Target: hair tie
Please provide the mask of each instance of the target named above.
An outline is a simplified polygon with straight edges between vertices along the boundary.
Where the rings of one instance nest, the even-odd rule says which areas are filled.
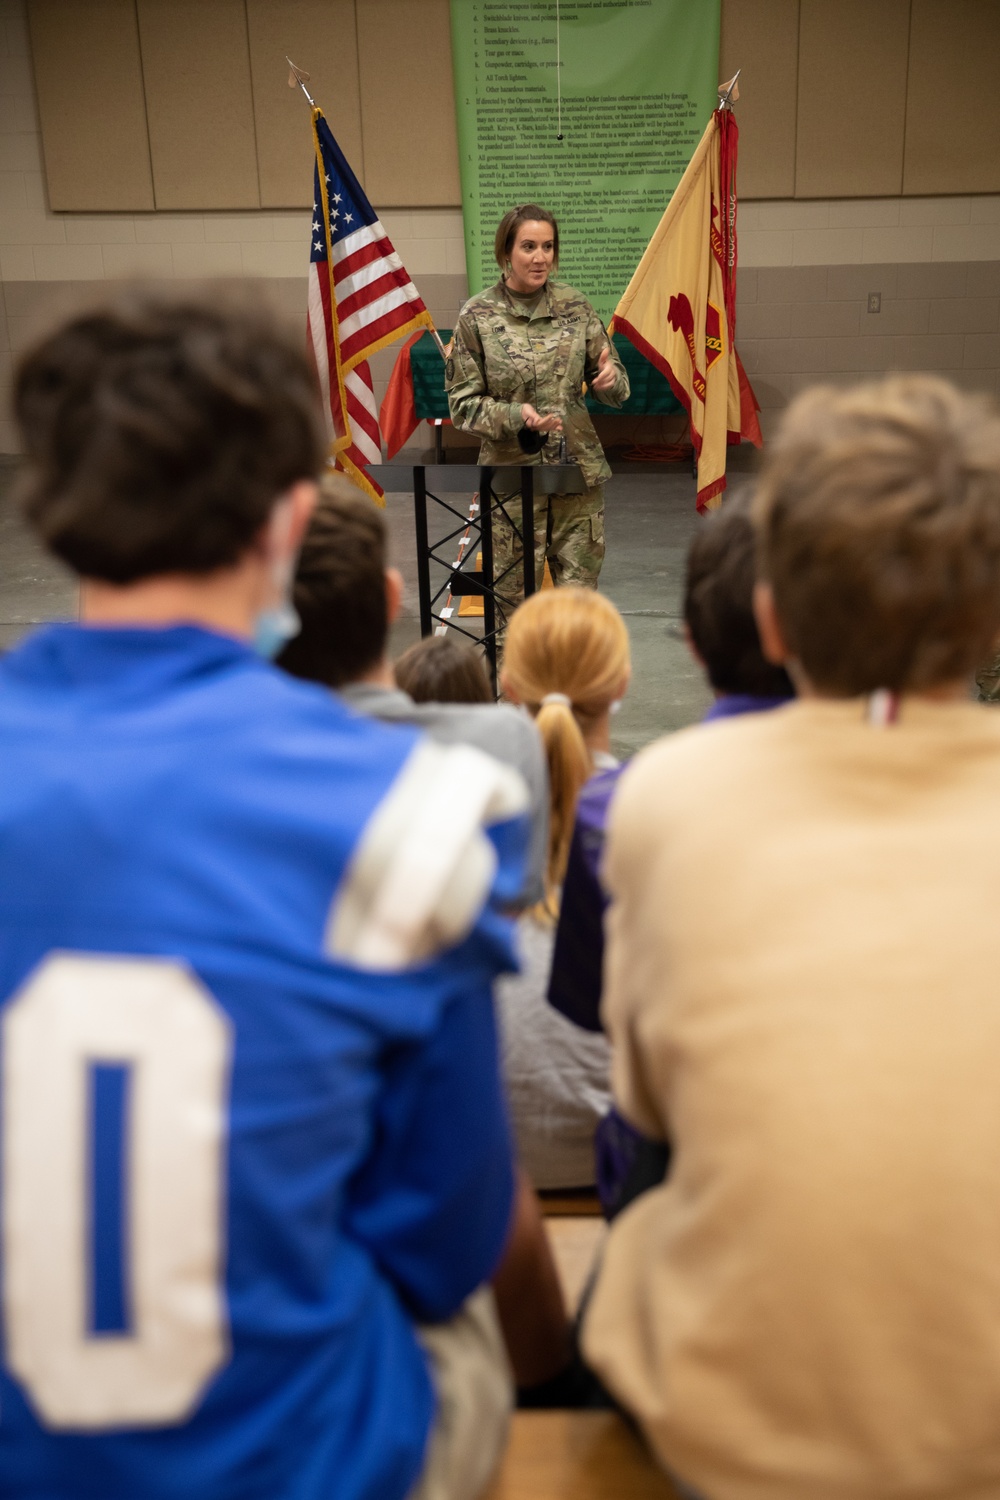
[[[866,719],[869,724],[878,728],[889,728],[899,720],[899,696],[887,689],[881,688],[871,693],[868,697],[866,709]]]
[[[540,702],[540,707],[552,704],[558,704],[563,705],[572,710],[573,706],[571,698],[566,694],[559,692],[550,692],[543,696]]]

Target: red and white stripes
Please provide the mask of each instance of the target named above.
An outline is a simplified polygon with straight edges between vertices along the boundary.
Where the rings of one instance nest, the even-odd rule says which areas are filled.
[[[345,372],[342,354],[339,379],[335,365],[331,371],[331,353],[335,355],[337,331],[333,323],[329,279],[325,263],[312,263],[309,270],[308,309],[309,337],[318,377],[331,445],[349,464],[360,468],[381,463],[381,436],[369,364],[365,361]],[[342,404],[342,387],[346,410],[346,422]],[[351,440],[344,446],[345,437]]]
[[[421,298],[380,222],[376,221],[333,244],[334,278],[339,322],[341,360],[346,369],[368,356],[387,338],[398,337],[398,329],[425,308]]]
[[[308,330],[330,438],[330,459],[380,503],[384,493],[367,472],[369,466],[381,463],[381,433],[368,360],[375,352],[421,326],[434,327],[428,311],[318,108],[313,111],[316,165],[308,298]]]

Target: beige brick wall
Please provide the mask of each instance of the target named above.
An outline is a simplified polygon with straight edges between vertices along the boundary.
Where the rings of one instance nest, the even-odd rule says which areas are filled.
[[[28,38],[25,0],[0,0],[0,281],[106,280],[133,275],[172,277],[230,275],[283,278],[305,275],[310,216],[306,211],[111,215],[95,214],[53,214],[48,208]],[[397,210],[389,206],[379,209],[384,224],[412,275],[465,275],[461,212],[455,209]],[[303,101],[304,149],[309,152],[308,111]]]
[[[230,276],[260,280],[279,306],[304,319],[310,215],[303,211],[113,215],[52,213],[47,204],[24,0],[0,0],[0,453],[18,451],[7,395],[13,358],[44,322],[97,290],[93,283],[137,276],[172,279]],[[378,211],[386,229],[438,323],[449,327],[466,292],[462,214],[455,209],[401,210],[388,206]],[[372,363],[379,398],[395,356],[388,350]]]
[[[935,198],[870,198],[851,200],[744,202],[739,209],[739,262],[746,267],[790,267],[1000,260],[1000,194]]]
[[[790,397],[815,382],[851,383],[890,370],[939,372],[964,388],[1000,395],[1000,261],[996,260],[852,265],[742,267],[738,276],[738,339],[741,355],[762,406],[764,433]],[[880,313],[868,312],[868,297],[873,291],[881,297]]]
[[[963,384],[996,392],[1000,357],[1000,195],[855,200],[746,202],[740,208],[739,344],[764,409],[765,428],[793,392],[817,378],[843,380],[898,367],[943,370]],[[52,214],[47,205],[24,0],[0,0],[0,453],[17,451],[6,395],[13,359],[42,321],[96,290],[94,283],[138,275],[175,279],[232,275],[258,281],[292,317],[303,317],[309,216],[301,211],[114,215]],[[382,220],[440,327],[450,326],[466,289],[461,213],[454,209],[404,210],[379,207]],[[395,355],[390,349],[372,361],[377,395],[381,395]],[[869,291],[882,293],[881,315],[865,312]]]

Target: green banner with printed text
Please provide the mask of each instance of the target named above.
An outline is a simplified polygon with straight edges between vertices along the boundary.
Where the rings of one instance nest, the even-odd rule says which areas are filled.
[[[507,208],[534,201],[554,212],[560,224],[560,277],[585,294],[606,322],[626,286],[717,103],[720,0],[451,0],[452,41],[465,239],[470,295],[494,283],[499,274],[493,251],[496,226]]]

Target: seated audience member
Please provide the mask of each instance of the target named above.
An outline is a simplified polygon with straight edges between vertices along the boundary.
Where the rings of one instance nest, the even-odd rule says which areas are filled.
[[[795,696],[792,684],[784,666],[768,661],[762,651],[752,603],[756,571],[756,541],[752,517],[752,495],[749,489],[725,499],[721,507],[702,520],[688,550],[683,607],[685,632],[690,650],[704,669],[716,699],[701,722],[775,708]]]
[[[545,901],[518,920],[521,973],[497,985],[505,1074],[520,1157],[536,1187],[546,1189],[592,1186],[595,1180],[593,1130],[610,1105],[608,1048],[604,1037],[588,1034],[557,1013],[546,1001],[560,895],[578,797],[594,775],[615,767],[608,734],[612,707],[626,692],[630,671],[628,634],[621,616],[607,598],[589,590],[569,587],[536,594],[518,608],[509,624],[502,673],[504,693],[530,710],[540,730],[548,761],[551,802]]]
[[[277,660],[291,674],[334,688],[348,705],[360,713],[388,722],[419,727],[440,743],[473,745],[517,770],[528,785],[531,807],[531,842],[527,875],[515,904],[525,906],[541,899],[548,823],[548,791],[544,754],[537,732],[529,717],[509,705],[416,703],[396,685],[387,651],[388,631],[401,606],[403,582],[398,570],[386,567],[386,529],[381,511],[342,475],[327,473],[321,483],[321,496],[298,558],[293,599],[302,627]]]
[[[755,540],[749,492],[727,497],[722,506],[700,521],[687,556],[684,598],[685,632],[690,649],[705,670],[716,699],[702,721],[776,707],[794,695],[786,670],[764,658],[753,610],[755,571]],[[597,1032],[602,1025],[599,1013],[604,950],[603,918],[607,900],[599,875],[611,799],[624,766],[596,774],[581,792],[563,891],[549,991],[549,1002],[575,1023]]]
[[[770,663],[763,655],[753,609],[755,573],[755,538],[749,492],[728,496],[721,507],[701,521],[687,555],[684,600],[685,633],[692,652],[705,670],[716,696],[703,721],[777,707],[794,695],[785,668]],[[548,994],[549,1002],[575,1023],[595,1032],[602,1029],[600,1010],[604,956],[604,914],[608,902],[600,876],[609,808],[623,766],[595,775],[581,793],[567,867]],[[614,1108],[599,1125],[596,1136],[597,1186],[603,1209],[611,1219],[639,1194],[662,1179],[670,1155],[662,1143],[647,1141]]]
[[[1000,1348],[996,1335],[1000,1227],[1000,1037],[995,932],[1000,853],[991,809],[1000,807],[1000,719],[969,700],[972,675],[1000,635],[1000,420],[995,407],[932,377],[893,378],[848,390],[814,389],[793,402],[766,454],[756,505],[760,552],[756,606],[766,655],[786,665],[800,697],[786,708],[680,733],[642,752],[622,780],[612,813],[606,866],[611,896],[605,1015],[613,1047],[616,1103],[638,1130],[674,1145],[670,1175],[613,1223],[583,1330],[585,1355],[612,1393],[633,1414],[663,1463],[706,1500],[864,1500],[893,1495],[919,1500],[1000,1494]]]
[[[6,1495],[178,1500],[190,1496],[398,1500],[477,1496],[504,1441],[511,1387],[491,1294],[484,1290],[509,1236],[513,1177],[490,994],[495,974],[511,961],[509,925],[496,911],[523,879],[511,852],[527,800],[520,780],[488,757],[364,719],[261,659],[293,625],[286,596],[324,448],[306,356],[262,315],[197,298],[137,293],[71,320],[22,357],[13,398],[24,444],[26,513],[45,544],[82,577],[82,622],[41,628],[0,662],[0,1030],[2,1042],[4,1337],[0,1363],[0,1492]],[[424,800],[452,796],[451,821],[431,843],[423,829]]]
[[[494,695],[480,657],[474,648],[460,643],[449,635],[435,636],[423,638],[403,653],[394,666],[395,684],[416,703],[493,704]]]
[[[523,908],[542,892],[548,823],[548,778],[541,741],[530,716],[507,705],[418,703],[394,686],[393,670],[386,654],[388,628],[402,604],[401,574],[385,564],[386,533],[382,513],[342,475],[327,471],[320,482],[321,496],[300,551],[292,594],[301,629],[279,656],[279,664],[295,675],[331,686],[349,706],[390,723],[417,726],[444,744],[469,744],[485,750],[522,773],[530,786],[532,823],[530,856],[525,874],[508,905]],[[492,1281],[502,1330],[521,1399],[544,1405],[576,1377],[560,1285],[534,1191],[521,1168],[517,1175],[516,1204],[504,1257]],[[450,798],[440,820],[442,830],[450,818]]]

